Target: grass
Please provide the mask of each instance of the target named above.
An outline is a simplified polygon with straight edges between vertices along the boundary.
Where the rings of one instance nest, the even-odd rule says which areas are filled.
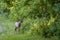
[[[58,40],[58,38],[56,37],[49,38],[45,38],[39,35],[33,35],[29,33],[19,33],[21,34],[16,33],[18,34],[14,33],[14,23],[16,23],[5,19],[5,21],[3,17],[3,19],[0,19],[0,26],[7,28],[1,33],[0,34],[0,40]]]

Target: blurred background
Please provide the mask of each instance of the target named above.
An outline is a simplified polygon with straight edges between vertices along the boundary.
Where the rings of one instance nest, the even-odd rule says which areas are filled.
[[[0,40],[60,40],[60,0],[0,0]],[[21,25],[19,34],[18,32],[16,33],[14,32],[15,22],[19,19],[21,18],[25,18],[23,20],[23,22]]]

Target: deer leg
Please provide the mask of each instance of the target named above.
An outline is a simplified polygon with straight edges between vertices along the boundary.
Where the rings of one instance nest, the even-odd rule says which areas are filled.
[[[20,32],[20,27],[18,27],[18,32]]]
[[[15,27],[15,32],[17,29],[17,27]]]

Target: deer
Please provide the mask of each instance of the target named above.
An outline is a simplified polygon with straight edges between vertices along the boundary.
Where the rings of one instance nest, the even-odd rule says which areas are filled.
[[[19,19],[19,20],[15,22],[15,31],[18,31],[16,30],[20,31],[20,28],[23,21],[23,18]]]

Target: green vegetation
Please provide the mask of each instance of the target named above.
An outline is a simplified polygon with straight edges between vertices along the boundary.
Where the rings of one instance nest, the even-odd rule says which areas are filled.
[[[60,1],[58,0],[0,0],[0,25],[3,29],[2,33],[1,31],[0,34],[0,40],[59,40],[60,38]],[[19,19],[21,18],[24,18],[23,21],[22,25],[21,26],[19,34],[17,31],[16,34],[14,30],[15,22]]]

